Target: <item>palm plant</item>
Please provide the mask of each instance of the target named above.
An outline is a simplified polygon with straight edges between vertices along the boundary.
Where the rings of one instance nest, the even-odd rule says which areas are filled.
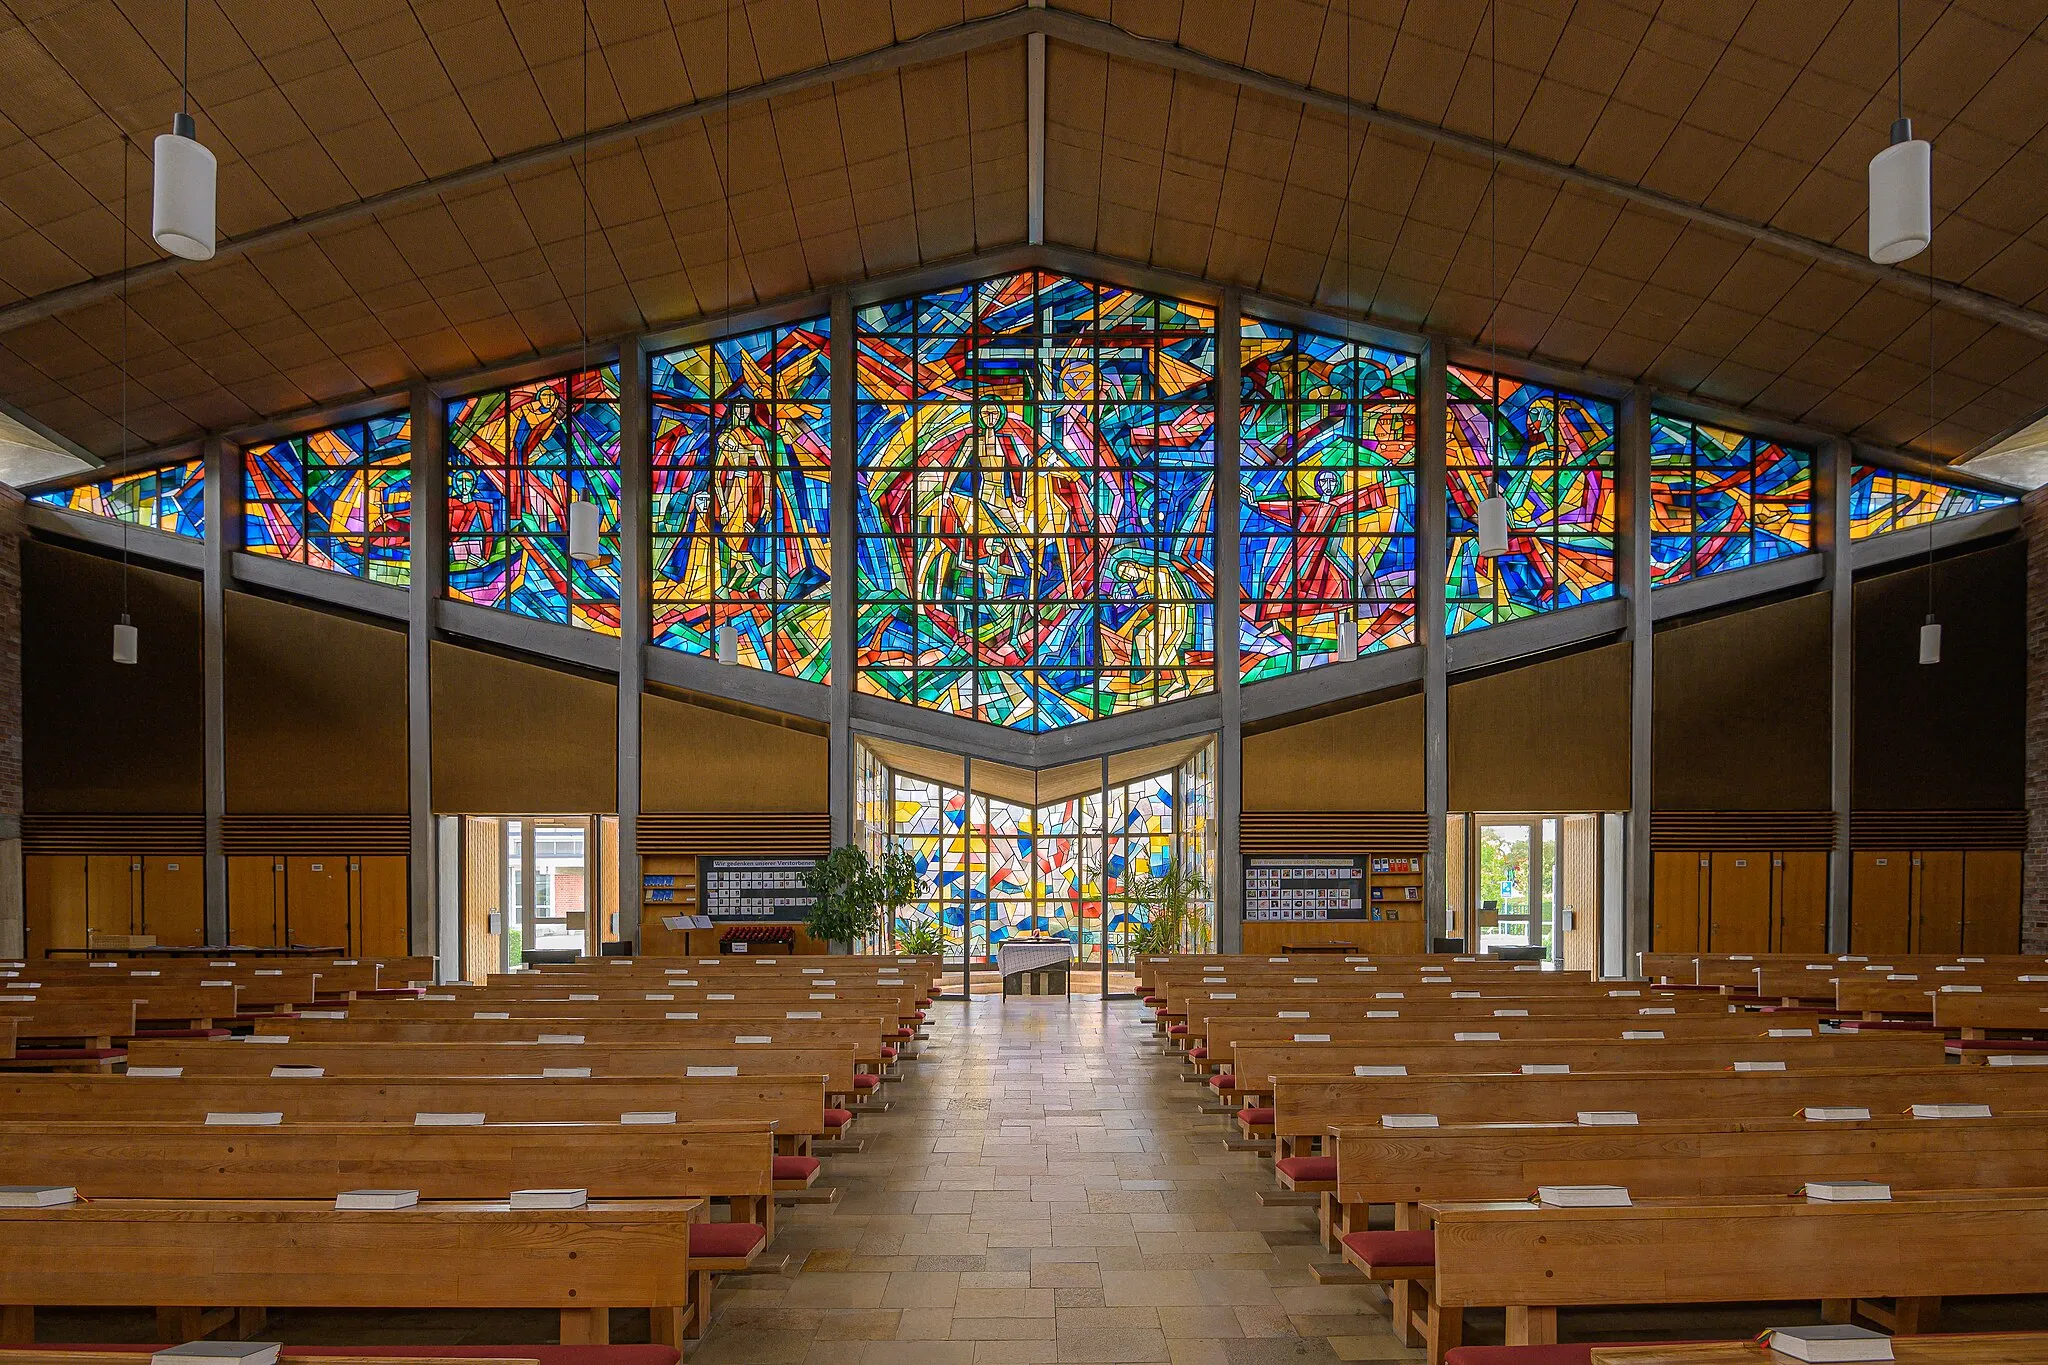
[[[1175,852],[1160,875],[1143,875],[1132,881],[1131,898],[1149,908],[1148,922],[1133,939],[1127,937],[1127,953],[1168,953],[1182,951],[1190,934],[1201,929],[1196,905],[1208,896],[1208,887],[1198,868]]]

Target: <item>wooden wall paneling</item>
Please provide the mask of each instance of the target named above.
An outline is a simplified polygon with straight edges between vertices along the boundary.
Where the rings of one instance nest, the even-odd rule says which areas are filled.
[[[233,945],[256,947],[276,946],[282,942],[283,871],[282,860],[266,855],[232,855],[228,859],[229,905],[229,940]]]
[[[1303,810],[1424,811],[1424,755],[1423,698],[1416,694],[1298,723],[1248,734],[1242,741],[1242,808],[1247,811]]]
[[[1694,850],[1660,850],[1653,853],[1652,914],[1652,950],[1660,952],[1688,952],[1702,949],[1702,922],[1709,871],[1709,856]]]
[[[1718,852],[1711,854],[1710,890],[1711,896],[1707,909],[1707,951],[1717,953],[1768,951],[1771,919],[1771,855],[1766,851]]]
[[[128,854],[95,854],[87,857],[87,926],[89,932],[122,935],[139,932],[140,857]]]
[[[642,698],[642,809],[655,812],[724,811],[789,812],[825,812],[829,810],[829,739],[815,724],[683,700],[652,689]],[[614,802],[610,799],[583,809],[608,810]]]
[[[1557,930],[1560,962],[1565,970],[1598,972],[1600,960],[1599,945],[1600,906],[1602,880],[1600,862],[1599,817],[1595,815],[1569,815],[1563,818],[1559,845],[1563,888],[1562,909],[1571,911],[1572,927],[1566,929],[1561,918]]]
[[[160,944],[168,946],[197,946],[205,943],[205,883],[203,858],[197,855],[166,856],[152,855],[143,857],[141,932],[155,936]]]
[[[58,855],[31,855],[24,859],[26,926],[25,955],[29,961],[40,960],[51,947],[86,947],[87,903],[86,856],[62,854]]]
[[[286,893],[284,923],[288,943],[297,946],[333,947],[345,952],[351,940],[349,858],[339,855],[287,857],[286,862]]]
[[[436,641],[431,652],[433,779],[436,810],[454,813],[550,813],[609,812],[616,803],[616,683]]]
[[[599,888],[602,919],[599,942],[617,942],[635,921],[637,907],[627,908],[621,898],[619,843],[619,820],[617,816],[601,816],[596,820],[598,857],[596,883]]]
[[[1964,854],[1957,850],[1917,850],[1913,855],[1913,893],[1914,929],[1911,951],[1922,953],[1958,953],[1962,952],[1964,905]]]
[[[1963,951],[1972,954],[2009,954],[2019,952],[2022,873],[2022,853],[2017,850],[1971,850],[1964,854],[1964,902]]]
[[[1826,925],[1828,890],[1828,853],[1814,850],[1784,850],[1773,855],[1773,903],[1774,931],[1770,951],[1818,954],[1826,952]]]
[[[1353,944],[1360,954],[1418,954],[1426,951],[1426,924],[1419,912],[1398,921],[1249,922],[1243,925],[1243,952],[1249,955],[1278,954],[1289,945],[1297,946],[1339,942]]]
[[[352,955],[371,957],[402,956],[408,952],[408,857],[390,855],[371,855],[354,859],[355,902],[353,919],[354,937],[349,950]]]
[[[1610,811],[1629,806],[1630,650],[1618,644],[1561,655],[1451,684],[1448,695],[1450,809],[1469,811]]]
[[[487,817],[470,817],[463,820],[463,860],[464,876],[461,920],[464,927],[460,968],[463,979],[480,984],[499,967],[500,933],[491,932],[488,918],[501,910],[500,820]]]
[[[1852,854],[1851,915],[1851,951],[1858,953],[1905,953],[1910,948],[1912,872],[1910,851],[1903,850],[1857,850]]]
[[[1471,894],[1468,861],[1469,825],[1467,815],[1455,813],[1447,816],[1446,853],[1446,890],[1447,906],[1446,937],[1464,937],[1468,930]]]

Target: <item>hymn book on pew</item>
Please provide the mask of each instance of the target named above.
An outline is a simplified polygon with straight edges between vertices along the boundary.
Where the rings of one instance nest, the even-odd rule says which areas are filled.
[[[339,1211],[392,1211],[415,1207],[419,1201],[419,1191],[410,1189],[364,1189],[342,1192],[336,1197],[335,1208]]]
[[[190,1365],[194,1362],[228,1362],[232,1365],[276,1365],[282,1345],[270,1342],[200,1340],[157,1351],[152,1356],[152,1365]]]
[[[1774,1351],[1814,1365],[1832,1365],[1837,1362],[1889,1361],[1894,1358],[1891,1339],[1883,1334],[1849,1324],[1823,1324],[1812,1326],[1773,1329],[1769,1334],[1769,1347]]]
[[[1538,1202],[1546,1206],[1566,1208],[1586,1208],[1631,1207],[1632,1203],[1627,1187],[1609,1185],[1590,1184],[1586,1185],[1539,1186],[1537,1193]]]
[[[1802,1189],[1809,1202],[1885,1202],[1892,1198],[1889,1184],[1862,1180],[1806,1181]]]
[[[47,1185],[0,1185],[0,1208],[39,1208],[59,1206],[76,1202],[78,1197],[75,1187]]]
[[[533,1189],[512,1191],[509,1198],[509,1204],[512,1210],[565,1210],[585,1207],[588,1198],[586,1189],[576,1188],[558,1188],[554,1189]]]

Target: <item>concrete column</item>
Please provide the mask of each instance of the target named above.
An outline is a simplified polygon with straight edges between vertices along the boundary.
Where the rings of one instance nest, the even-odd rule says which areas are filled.
[[[205,890],[204,929],[209,945],[229,942],[227,869],[223,833],[226,796],[225,738],[225,598],[230,571],[229,558],[240,528],[239,453],[217,437],[204,443],[205,481],[203,496],[205,527],[202,575],[203,726],[203,859]]]
[[[1629,605],[1628,636],[1631,647],[1630,738],[1630,799],[1625,838],[1625,901],[1616,928],[1620,933],[1619,956],[1607,951],[1608,923],[1602,925],[1602,959],[1628,976],[1637,975],[1638,954],[1651,948],[1653,863],[1651,853],[1654,682],[1650,502],[1651,401],[1648,389],[1637,387],[1625,397],[1620,407],[1616,457],[1619,471],[1620,515],[1618,554],[1619,588]]]
[[[1827,939],[1829,952],[1848,952],[1850,939],[1850,918],[1853,701],[1853,584],[1849,496],[1853,485],[1851,448],[1847,440],[1825,441],[1816,453],[1816,546],[1824,552],[1831,603],[1831,757],[1830,786],[1835,838],[1829,860]]]
[[[1417,415],[1417,640],[1423,656],[1424,740],[1424,801],[1428,829],[1423,892],[1427,938],[1448,936],[1447,848],[1448,782],[1448,686],[1445,600],[1448,567],[1445,452],[1447,374],[1442,346],[1432,342],[1425,347],[1418,376]]]
[[[637,339],[622,344],[620,358],[620,502],[618,511],[620,639],[615,743],[618,883],[619,938],[639,950],[642,877],[637,842],[643,765],[641,753],[645,663],[651,624],[651,421],[648,359]]]
[[[1240,846],[1242,746],[1239,625],[1241,600],[1239,516],[1240,484],[1241,300],[1237,290],[1227,289],[1219,308],[1215,441],[1216,593],[1215,644],[1216,681],[1221,717],[1216,763],[1217,867],[1215,894],[1218,951],[1240,952],[1242,943],[1243,885]]]
[[[2048,952],[2048,487],[2032,492],[2021,506],[2027,550],[2027,682],[2025,719],[2027,832],[2023,866],[2021,948],[2028,953]]]
[[[414,954],[438,954],[437,980],[448,981],[460,976],[460,941],[442,942],[432,777],[431,655],[435,608],[446,587],[446,412],[444,402],[423,384],[411,393],[412,511],[409,526],[410,577],[407,634],[408,791],[409,821],[409,941]]]
[[[851,841],[854,822],[855,782],[850,717],[855,684],[856,623],[855,608],[855,537],[856,463],[855,390],[856,356],[854,310],[849,296],[841,290],[832,297],[830,350],[831,440],[831,670],[828,795],[833,845],[839,846]]]
[[[23,704],[21,680],[21,610],[20,549],[22,495],[12,487],[0,484],[0,957],[21,957],[25,944],[25,902],[22,864],[21,825],[24,802],[23,754]]]

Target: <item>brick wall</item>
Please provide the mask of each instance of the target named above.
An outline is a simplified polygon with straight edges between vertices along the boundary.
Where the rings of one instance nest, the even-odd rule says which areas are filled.
[[[2022,507],[2027,544],[2027,601],[2026,790],[2027,829],[2022,906],[2022,951],[2048,952],[2048,487],[2029,494]]]

